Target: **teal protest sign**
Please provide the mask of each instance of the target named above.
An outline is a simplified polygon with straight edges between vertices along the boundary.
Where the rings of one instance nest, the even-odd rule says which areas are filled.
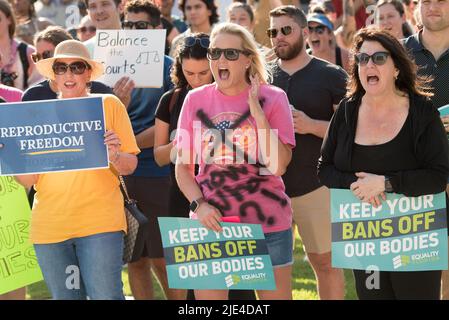
[[[353,195],[352,191],[340,189],[331,189],[332,252],[332,267],[364,270],[375,269],[382,271],[412,271],[443,270],[448,269],[448,249],[445,193],[415,197],[407,197],[397,194],[387,194],[387,200],[382,202],[382,205],[376,208],[367,203],[363,203]]]
[[[222,223],[223,231],[219,233],[206,229],[198,221],[184,218],[158,218],[162,239],[167,267],[167,273],[170,288],[189,289],[242,289],[275,290],[275,284],[273,270],[261,226],[253,224]]]
[[[438,109],[440,113],[441,118],[442,117],[445,116],[449,116],[449,105],[444,105],[446,106],[443,106],[439,108]],[[449,133],[447,133],[448,140],[449,142]],[[445,126],[446,128],[446,125]]]
[[[33,247],[29,239],[29,234],[31,213],[25,191],[12,177],[0,177],[0,294],[6,293],[42,280],[43,277],[38,264]]]

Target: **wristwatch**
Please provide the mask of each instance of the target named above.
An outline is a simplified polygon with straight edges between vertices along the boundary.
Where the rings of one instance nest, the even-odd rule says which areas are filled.
[[[201,204],[205,202],[204,198],[202,196],[201,198],[194,200],[190,203],[190,211],[194,213],[196,213],[196,212]]]
[[[390,179],[390,177],[386,176],[385,177],[385,192],[391,193],[392,191],[393,193],[393,189]]]

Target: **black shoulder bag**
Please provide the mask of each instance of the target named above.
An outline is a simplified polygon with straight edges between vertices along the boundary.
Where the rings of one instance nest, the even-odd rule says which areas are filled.
[[[122,176],[120,174],[118,177],[120,181],[122,191],[124,198],[124,205],[128,231],[124,238],[124,245],[123,260],[124,264],[137,261],[141,256],[148,233],[149,226],[149,221],[145,215],[140,210],[137,205],[137,202],[129,197],[125,183]]]

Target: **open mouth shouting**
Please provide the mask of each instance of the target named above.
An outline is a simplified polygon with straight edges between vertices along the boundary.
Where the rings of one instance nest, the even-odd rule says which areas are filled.
[[[368,85],[377,85],[379,82],[379,77],[375,75],[367,75],[367,81]]]
[[[230,70],[224,67],[219,67],[218,70],[219,79],[223,81],[224,81],[228,80],[230,76]]]

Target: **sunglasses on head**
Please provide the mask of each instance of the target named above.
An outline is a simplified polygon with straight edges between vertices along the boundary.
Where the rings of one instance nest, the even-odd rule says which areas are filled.
[[[383,52],[379,51],[381,52],[376,52],[371,55],[369,55],[365,53],[359,53],[355,55],[355,60],[358,65],[363,66],[367,65],[370,59],[371,59],[374,64],[379,66],[385,64],[390,54],[389,52]]]
[[[199,37],[201,38],[194,37],[190,37],[190,36],[185,38],[184,43],[186,47],[190,47],[194,46],[198,41],[200,45],[200,46],[206,49],[209,47],[209,42],[210,44],[209,37]]]
[[[43,59],[47,59],[52,57],[53,56],[53,52],[49,50],[46,50],[41,53],[43,54],[35,52],[31,54],[31,57],[34,63],[36,63],[41,60]]]
[[[56,75],[61,75],[65,74],[69,68],[71,72],[76,75],[80,75],[84,73],[86,69],[90,69],[89,65],[83,61],[77,61],[70,64],[68,64],[61,62],[55,62],[52,67],[53,71]]]
[[[81,33],[91,32],[89,33],[95,33],[96,31],[96,27],[94,26],[90,26],[88,27],[84,26],[78,29]]]
[[[271,28],[267,30],[267,34],[269,38],[276,38],[280,30],[281,33],[285,36],[290,35],[293,29],[291,26],[284,26],[279,29]]]
[[[326,27],[321,25],[320,26],[312,27],[309,26],[308,29],[310,34],[311,33],[315,32],[319,35],[322,35],[325,31]]]
[[[244,55],[248,56],[251,54],[248,52],[243,50],[231,48],[224,49],[216,48],[208,48],[207,51],[207,58],[210,60],[218,60],[224,52],[224,54],[225,58],[230,61],[233,61],[238,60],[240,53],[244,54]]]
[[[126,20],[122,22],[122,28],[125,29],[147,29],[151,26],[153,28],[155,28],[159,25],[146,21],[138,21],[132,22],[134,21],[128,21]]]

